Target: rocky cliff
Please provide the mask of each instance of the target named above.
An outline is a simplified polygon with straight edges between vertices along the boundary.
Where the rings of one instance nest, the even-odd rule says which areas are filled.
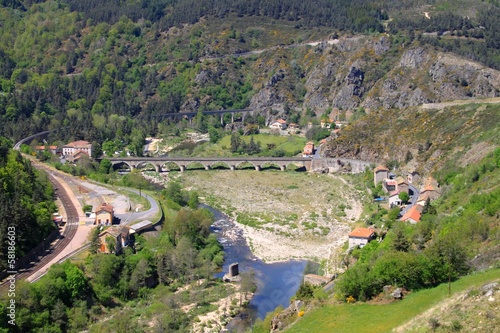
[[[399,109],[429,103],[471,98],[500,96],[500,72],[480,64],[459,57],[450,53],[439,52],[430,47],[422,46],[415,42],[409,45],[396,44],[391,37],[382,36],[377,38],[367,37],[343,38],[334,43],[324,43],[317,47],[303,46],[304,50],[278,51],[268,55],[263,54],[251,70],[259,80],[253,81],[257,91],[251,100],[250,107],[261,111],[273,109],[281,113],[288,108],[310,108],[319,115],[331,107],[347,110],[363,107],[367,110],[382,108],[387,109]]]

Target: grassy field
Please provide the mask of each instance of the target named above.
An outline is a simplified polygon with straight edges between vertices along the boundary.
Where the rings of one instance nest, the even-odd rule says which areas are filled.
[[[285,153],[290,154],[295,154],[302,151],[305,145],[308,140],[304,137],[296,136],[283,136],[267,134],[255,134],[257,135],[242,136],[241,138],[247,143],[249,143],[252,136],[256,143],[260,143],[262,150],[265,150],[269,144],[274,145],[276,149],[282,149]],[[220,147],[229,149],[231,135],[227,135],[218,142],[218,144]]]
[[[427,310],[448,299],[448,284],[443,284],[438,287],[413,293],[407,296],[403,301],[386,304],[369,304],[365,303],[353,304],[342,304],[328,305],[305,314],[303,318],[285,332],[292,333],[315,333],[334,332],[339,333],[346,332],[367,333],[388,332]],[[478,287],[490,281],[500,278],[500,269],[494,269],[464,277],[452,284],[452,296],[464,291],[472,287]]]

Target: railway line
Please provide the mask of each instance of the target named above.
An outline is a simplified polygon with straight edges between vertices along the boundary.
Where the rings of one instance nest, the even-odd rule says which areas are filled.
[[[55,189],[56,194],[61,201],[67,215],[67,221],[63,233],[59,235],[56,241],[46,250],[39,253],[33,254],[31,258],[28,258],[27,263],[22,263],[22,258],[18,261],[20,267],[17,267],[16,281],[24,280],[41,270],[47,264],[59,255],[69,244],[75,235],[79,224],[79,215],[68,194],[64,187],[48,172],[48,177]],[[0,292],[3,293],[8,288],[9,282],[8,277],[0,284]]]

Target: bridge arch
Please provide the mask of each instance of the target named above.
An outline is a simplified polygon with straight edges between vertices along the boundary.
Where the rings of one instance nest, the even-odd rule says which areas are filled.
[[[170,171],[175,170],[181,171],[181,165],[174,161],[168,161],[163,163],[159,166],[163,169],[162,170]]]
[[[159,165],[149,161],[142,161],[144,162],[139,162],[136,166],[136,168],[141,169],[145,169],[149,166],[153,168],[156,172],[160,172],[161,170],[159,169],[161,169]]]
[[[210,169],[216,170],[218,169],[222,170],[231,169],[231,165],[224,161],[216,161],[210,165]]]
[[[239,162],[234,166],[238,169],[242,170],[250,168],[254,168],[254,170],[257,166],[258,165],[249,161],[242,161],[240,162]]]
[[[134,167],[132,164],[125,161],[119,161],[117,162],[112,162],[112,167],[113,171],[121,170],[125,168],[124,167],[130,171],[131,171],[135,168]]]

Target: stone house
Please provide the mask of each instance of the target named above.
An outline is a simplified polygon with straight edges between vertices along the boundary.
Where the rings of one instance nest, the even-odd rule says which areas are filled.
[[[111,225],[113,221],[114,215],[114,210],[112,205],[105,203],[104,202],[101,206],[96,209],[95,216],[95,220],[94,224],[101,225]]]
[[[409,186],[407,182],[403,177],[399,176],[395,178],[396,184],[396,189],[400,192],[404,192],[409,193]]]
[[[418,182],[420,178],[420,174],[418,172],[414,171],[413,172],[409,172],[407,175],[407,182],[411,184],[411,183],[416,182]]]
[[[389,178],[389,170],[386,166],[380,165],[374,169],[374,185],[377,186],[377,184],[383,181],[384,179]]]
[[[100,244],[99,252],[104,253],[110,253],[121,254],[123,247],[127,246],[129,241],[129,229],[124,226],[113,226],[104,230],[99,234]]]
[[[367,228],[356,228],[348,235],[349,241],[349,249],[351,249],[357,246],[361,248],[365,246],[369,242],[373,239],[375,238],[375,233],[373,229]]]
[[[382,181],[382,186],[384,190],[385,191],[389,193],[396,191],[397,191],[397,183],[395,180],[386,178]]]

